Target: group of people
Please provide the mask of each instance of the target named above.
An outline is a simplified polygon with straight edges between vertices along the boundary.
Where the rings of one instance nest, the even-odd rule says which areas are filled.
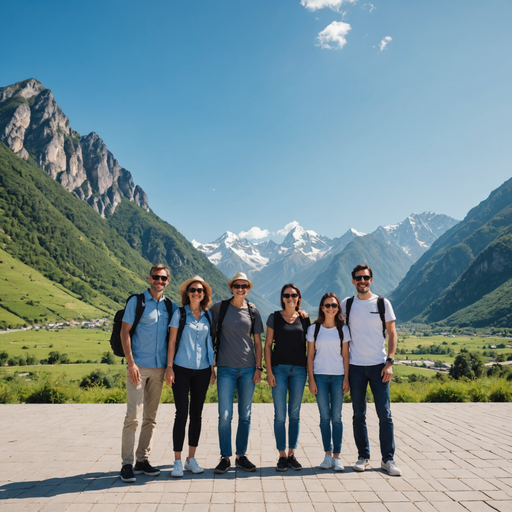
[[[137,317],[138,298],[132,297],[126,305],[121,331],[121,339],[127,364],[127,411],[123,427],[121,481],[135,483],[137,474],[158,476],[161,471],[150,464],[149,458],[163,382],[172,387],[176,411],[173,431],[174,467],[170,475],[178,479],[187,471],[203,473],[195,457],[200,438],[202,411],[209,385],[217,382],[219,422],[218,427],[220,459],[214,473],[223,474],[231,467],[232,447],[231,429],[235,391],[238,398],[238,423],[235,446],[235,465],[246,471],[256,471],[256,466],[247,457],[252,402],[256,384],[262,380],[263,351],[261,336],[264,330],[260,313],[246,298],[253,284],[243,272],[238,273],[227,283],[233,298],[211,305],[212,289],[200,276],[183,281],[179,288],[182,304],[180,308],[163,295],[171,274],[164,265],[154,265],[148,277],[149,289],[144,292],[144,311]],[[341,414],[344,394],[350,391],[353,410],[353,430],[359,458],[352,468],[361,473],[369,464],[370,453],[366,422],[366,395],[368,383],[372,391],[379,420],[381,467],[394,477],[402,474],[394,461],[395,446],[390,404],[390,386],[397,340],[394,313],[389,301],[370,292],[373,272],[367,265],[357,265],[351,273],[357,294],[342,301],[333,293],[324,294],[320,302],[317,319],[313,324],[301,307],[302,294],[294,284],[284,284],[280,296],[281,310],[270,314],[266,323],[265,357],[267,381],[271,388],[274,407],[274,431],[278,453],[276,471],[299,470],[303,468],[295,456],[299,438],[301,405],[306,381],[318,404],[322,443],[325,454],[319,468],[343,471],[344,467],[340,456],[343,432]],[[188,451],[184,463],[181,459],[188,421]],[[142,423],[137,449],[135,435],[141,417]]]

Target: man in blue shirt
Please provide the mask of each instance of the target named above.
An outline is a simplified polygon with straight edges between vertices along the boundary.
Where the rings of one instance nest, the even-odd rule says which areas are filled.
[[[122,442],[122,461],[121,480],[127,483],[136,482],[135,474],[145,474],[149,476],[159,476],[160,470],[151,466],[148,460],[153,433],[156,425],[156,415],[161,395],[167,362],[167,330],[170,319],[165,300],[163,293],[169,282],[169,270],[162,264],[153,266],[148,277],[150,288],[144,292],[145,308],[132,338],[129,333],[135,320],[137,297],[132,297],[126,307],[121,330],[121,339],[128,367],[127,374],[127,411],[123,427]],[[142,414],[142,425],[137,449],[135,453],[136,463],[134,467],[135,435]],[[178,307],[171,302],[173,311]]]

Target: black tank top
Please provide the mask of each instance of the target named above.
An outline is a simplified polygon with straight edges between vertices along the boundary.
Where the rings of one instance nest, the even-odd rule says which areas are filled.
[[[291,324],[285,321],[280,311],[274,312],[274,345],[272,353],[271,364],[272,367],[282,364],[307,367],[306,346],[306,331],[310,324],[310,318],[302,319],[300,316]]]

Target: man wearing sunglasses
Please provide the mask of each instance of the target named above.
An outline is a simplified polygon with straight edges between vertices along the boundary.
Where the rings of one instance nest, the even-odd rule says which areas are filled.
[[[127,411],[123,427],[122,442],[122,460],[121,481],[128,483],[135,482],[135,474],[145,474],[149,476],[159,476],[160,470],[151,466],[148,459],[151,449],[152,436],[156,425],[156,416],[162,390],[167,362],[167,328],[173,312],[177,307],[172,301],[162,294],[169,283],[169,270],[162,264],[152,266],[148,277],[149,289],[139,296],[133,296],[126,305],[121,331],[121,339],[127,364]],[[142,415],[142,425],[134,462],[135,435]],[[137,308],[144,304],[142,314],[136,322]],[[130,336],[134,323],[137,327]]]
[[[370,452],[366,422],[366,395],[368,383],[374,396],[375,408],[379,418],[379,433],[382,458],[381,467],[392,476],[401,476],[401,471],[394,462],[395,445],[394,440],[394,430],[390,407],[390,383],[393,373],[394,356],[397,344],[397,337],[395,325],[396,318],[389,300],[377,296],[370,291],[373,275],[371,268],[366,265],[357,265],[352,272],[352,282],[357,291],[357,295],[343,300],[341,304],[343,316],[351,333],[350,350],[349,380],[353,411],[353,430],[358,453],[358,460],[354,466],[354,471],[363,472],[369,464]],[[387,353],[385,348],[386,331],[388,336]]]

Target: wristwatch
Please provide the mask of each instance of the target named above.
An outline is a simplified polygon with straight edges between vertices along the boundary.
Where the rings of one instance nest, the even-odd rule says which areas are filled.
[[[263,371],[263,367],[256,366],[256,369],[260,371]]]
[[[394,362],[394,358],[388,357],[386,360],[386,362],[390,362],[392,365]]]

